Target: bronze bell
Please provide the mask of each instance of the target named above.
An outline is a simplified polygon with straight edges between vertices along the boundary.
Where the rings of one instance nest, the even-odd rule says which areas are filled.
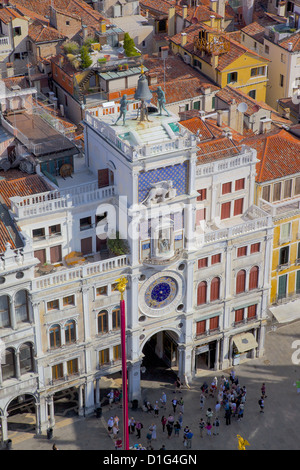
[[[150,90],[148,85],[148,81],[145,75],[142,73],[139,78],[136,91],[134,97],[136,100],[147,101],[148,101],[152,99],[152,94]]]

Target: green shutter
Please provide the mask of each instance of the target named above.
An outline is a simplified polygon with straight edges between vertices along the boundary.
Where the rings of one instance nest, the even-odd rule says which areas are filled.
[[[300,270],[297,270],[296,283],[296,292],[299,293],[300,293]]]
[[[280,276],[278,282],[278,296],[279,298],[283,298],[286,297],[287,279],[287,275],[282,275],[284,276]]]

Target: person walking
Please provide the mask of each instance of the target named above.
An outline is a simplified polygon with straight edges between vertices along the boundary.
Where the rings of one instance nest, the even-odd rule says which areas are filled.
[[[211,436],[211,432],[212,426],[210,422],[207,422],[206,426],[205,427],[206,431],[207,429],[207,435],[210,436]]]
[[[244,403],[240,403],[238,410],[238,421],[241,421],[242,417],[243,419],[244,409]]]
[[[172,401],[173,411],[175,415],[176,412],[177,404],[178,402],[175,396],[174,399]]]
[[[176,380],[174,384],[175,385],[175,389],[173,393],[176,393],[177,390],[180,394],[181,392],[181,388],[182,384],[180,378],[177,376]]]
[[[189,430],[187,434],[186,432],[186,443],[187,443],[186,447],[187,449],[191,449],[192,445],[192,443],[193,433]]]
[[[129,423],[129,428],[130,426],[129,433],[130,433],[134,434],[135,432],[135,428],[136,422],[134,418],[132,417],[131,416]]]
[[[263,400],[264,399],[268,397],[264,394],[266,394],[266,390],[265,383],[263,383],[261,389],[261,395],[263,396]]]
[[[226,425],[230,425],[231,423],[231,408],[228,408],[225,412]]]
[[[221,405],[218,400],[215,406],[215,410],[216,416],[218,416],[220,412]]]
[[[173,423],[168,421],[166,425],[167,431],[167,438],[170,439],[173,431]]]
[[[181,412],[179,414],[178,421],[180,425],[180,428],[182,428],[183,422],[183,416]]]
[[[208,408],[207,412],[206,413],[207,423],[209,423],[210,424],[213,417],[213,413],[211,409],[212,408]]]
[[[264,398],[262,395],[258,402],[260,407],[260,413],[264,413]]]
[[[158,417],[159,413],[159,408],[158,401],[156,401],[154,405],[154,413],[155,417]]]
[[[199,424],[200,433],[200,437],[203,438],[203,431],[205,427],[205,423],[203,419],[204,418],[201,418]]]
[[[109,401],[109,409],[112,409],[112,405],[114,401],[114,391],[115,390],[111,389],[107,396]]]
[[[151,431],[152,436],[152,440],[156,440],[157,437],[156,432],[156,426],[153,422],[149,428],[150,433]]]
[[[176,423],[174,425],[174,435],[179,437],[179,432],[181,428],[181,427],[178,421],[176,421]]]
[[[107,427],[109,434],[112,432],[112,428],[114,423],[114,419],[112,416],[108,419],[107,423]]]
[[[163,415],[161,419],[162,427],[163,432],[165,432],[165,428],[167,423],[167,418],[164,416]]]
[[[204,408],[205,401],[205,397],[203,393],[202,393],[200,397],[200,410],[202,411]]]
[[[147,449],[151,448],[152,437],[152,433],[149,429],[146,436],[147,442]]]
[[[217,416],[213,423],[213,428],[214,430],[213,435],[219,435],[219,430],[220,422],[218,417]]]
[[[164,393],[163,391],[162,396],[160,399],[162,405],[160,406],[165,409],[166,409],[167,397],[165,391]]]
[[[184,401],[182,397],[178,400],[178,404],[180,407],[180,411],[183,415],[184,411]]]
[[[143,424],[139,421],[136,422],[136,427],[135,427],[137,435],[136,433],[136,436],[139,440],[141,437],[141,429],[143,428]]]

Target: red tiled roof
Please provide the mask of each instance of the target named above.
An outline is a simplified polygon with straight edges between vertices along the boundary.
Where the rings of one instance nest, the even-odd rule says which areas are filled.
[[[242,32],[250,36],[257,41],[262,43],[263,41],[265,26],[258,23],[258,22],[254,22],[249,24],[240,30],[242,31]]]
[[[0,9],[0,19],[3,23],[7,24],[12,20],[18,18],[22,18],[22,17],[17,11],[13,9],[8,7],[3,7],[5,8]]]
[[[211,140],[207,142],[197,144],[199,149],[197,153],[198,157],[198,164],[205,163],[218,160],[237,155],[240,152],[232,140],[227,137],[223,137]]]
[[[257,172],[256,181],[260,183],[277,179],[300,172],[300,139],[292,135],[282,128],[281,130],[266,134],[260,134],[243,140],[242,143],[257,150],[257,157],[260,161],[257,165]]]
[[[46,42],[57,41],[65,39],[66,37],[59,33],[56,29],[41,22],[36,20],[28,26],[28,35],[32,41],[37,43]]]
[[[16,196],[27,196],[48,191],[52,189],[39,175],[36,174],[32,175],[28,175],[21,178],[8,180],[0,180],[0,202],[4,203],[9,209],[10,206],[10,202],[9,198]]]
[[[300,32],[298,32],[294,34],[285,38],[280,41],[278,41],[278,45],[279,45],[288,51],[289,45],[290,42],[292,45],[291,52],[299,52],[300,50]]]
[[[15,241],[14,240],[10,233],[7,229],[5,225],[1,219],[0,220],[0,253],[4,253],[6,248],[6,243],[10,243],[12,249],[16,249]]]

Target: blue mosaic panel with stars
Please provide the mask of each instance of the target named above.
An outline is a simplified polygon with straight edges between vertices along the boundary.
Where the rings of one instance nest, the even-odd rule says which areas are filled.
[[[177,285],[176,281],[172,278],[168,276],[163,276],[152,283],[147,289],[145,294],[145,298],[146,304],[150,307],[154,309],[158,309],[162,308],[166,306],[173,301],[176,296],[177,292]]]
[[[188,172],[188,166],[186,161],[185,163],[167,167],[157,169],[148,171],[140,174],[138,178],[138,199],[140,204],[146,197],[151,188],[151,184],[167,180],[173,180],[173,188],[176,188],[176,196],[186,194],[187,190]]]

